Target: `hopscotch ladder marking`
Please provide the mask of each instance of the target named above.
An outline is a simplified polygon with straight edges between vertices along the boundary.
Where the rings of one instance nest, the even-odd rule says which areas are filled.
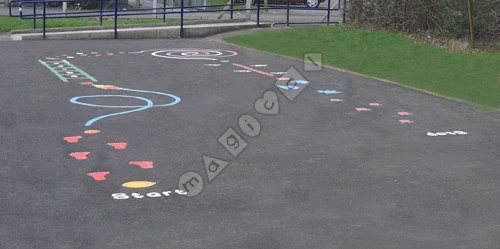
[[[68,80],[79,79],[77,80],[87,79],[94,82],[98,81],[93,77],[74,65],[68,61],[67,60],[53,61],[49,61],[52,63],[59,63],[57,64],[51,65],[45,61],[41,60],[37,60],[47,68],[60,79],[64,82],[68,82]],[[65,71],[54,65],[62,65],[69,69],[71,70],[65,70]],[[75,73],[71,74],[64,74],[61,72],[69,72],[67,71],[72,72],[70,71],[75,71]],[[71,77],[73,75],[82,76],[85,78],[79,77]]]

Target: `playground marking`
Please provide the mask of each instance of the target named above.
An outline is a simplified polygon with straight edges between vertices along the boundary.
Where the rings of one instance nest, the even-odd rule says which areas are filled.
[[[148,51],[156,51],[151,53],[153,56],[171,59],[199,60],[217,60],[217,58],[221,58],[234,56],[239,53],[232,51],[228,50],[208,49],[201,49],[183,48],[178,49],[166,49],[146,50],[133,53],[142,53]]]
[[[233,66],[234,64],[234,66],[242,68],[253,72],[258,73],[262,75],[269,76],[269,77],[273,77],[275,76],[271,74],[263,71],[259,70],[249,67],[239,64],[235,63],[232,63]]]
[[[330,99],[330,102],[343,102],[343,100],[342,99],[338,99],[332,98],[334,99]]]
[[[150,187],[156,185],[156,182],[144,181],[129,181],[131,182],[126,182],[122,184],[123,187],[130,188],[145,188]]]
[[[317,92],[320,94],[324,94],[328,95],[333,94],[337,94],[341,93],[340,91],[332,90],[318,90]]]
[[[79,140],[80,138],[81,140],[82,136],[68,136],[63,138],[66,142],[71,143],[77,143]]]
[[[410,124],[415,122],[411,120],[410,120],[400,120],[398,121],[402,124]]]
[[[50,62],[48,61],[38,60],[39,62],[47,68],[61,80],[64,82],[68,82],[68,80],[79,79],[79,80],[83,79],[87,79],[92,81],[94,82],[98,81],[96,79],[77,67],[68,61],[63,59],[64,60],[56,61],[51,60]],[[68,71],[64,74],[61,74],[60,70],[61,71]],[[70,76],[72,75],[77,75],[76,77]]]
[[[92,173],[88,173],[87,175],[92,178],[96,181],[102,181],[106,180],[106,175],[107,175],[111,172],[90,172]]]
[[[371,111],[371,109],[367,108],[356,108],[355,107],[356,111],[360,112],[364,112]]]
[[[154,167],[153,162],[151,161],[130,161],[129,164],[137,166],[143,169],[150,169]]]
[[[88,154],[89,156],[90,152],[72,152],[74,153],[70,153],[69,155],[74,158],[78,160],[83,160],[88,159]]]
[[[122,109],[132,109],[125,111],[119,112],[103,115],[96,117],[86,122],[85,126],[91,126],[93,123],[102,119],[114,116],[128,114],[135,112],[143,111],[149,109],[153,107],[163,107],[172,106],[178,104],[181,100],[180,98],[172,94],[165,93],[153,91],[142,90],[118,87],[113,85],[96,85],[95,87],[106,90],[118,90],[132,92],[146,93],[160,95],[169,97],[173,99],[170,103],[155,105],[152,100],[147,98],[130,95],[93,95],[81,96],[73,97],[70,101],[71,103],[84,106],[93,107],[103,108]],[[145,102],[145,105],[126,106],[102,105],[83,102],[79,100],[84,99],[90,99],[93,98],[128,98],[141,100]]]
[[[457,131],[449,132],[451,131],[448,131],[444,132],[435,132],[437,133],[427,132],[428,137],[429,136],[433,136],[431,137],[439,136],[454,135],[452,136],[457,135],[466,135],[469,133],[462,131]]]
[[[106,144],[112,147],[116,150],[125,150],[127,146],[127,143],[121,142],[117,142],[113,143],[108,143]]]

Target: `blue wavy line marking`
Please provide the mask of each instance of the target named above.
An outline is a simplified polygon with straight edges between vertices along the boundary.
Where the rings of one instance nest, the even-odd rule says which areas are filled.
[[[119,108],[132,109],[126,111],[118,112],[104,115],[96,117],[86,122],[85,126],[91,126],[95,122],[100,120],[106,118],[119,115],[123,115],[146,110],[155,107],[163,107],[172,106],[177,104],[182,100],[176,96],[171,94],[152,91],[132,89],[126,88],[120,88],[116,90],[145,93],[150,93],[169,97],[173,99],[173,101],[169,103],[159,105],[155,105],[150,99],[142,97],[129,95],[91,95],[74,97],[70,99],[71,103],[90,107],[107,108]],[[138,99],[144,101],[146,105],[140,106],[141,105],[127,106],[100,105],[82,102],[78,100],[82,99],[95,98],[115,98],[113,97],[124,98],[129,98]]]

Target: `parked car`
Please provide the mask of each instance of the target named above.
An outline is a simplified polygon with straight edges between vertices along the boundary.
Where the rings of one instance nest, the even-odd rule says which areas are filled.
[[[310,8],[317,8],[320,4],[321,3],[325,2],[327,0],[290,0],[290,4],[293,5],[301,5],[303,4]],[[273,5],[287,5],[287,0],[268,0],[268,4]],[[251,0],[253,5],[257,4],[257,1],[260,1],[261,6],[262,5],[264,4],[264,0]],[[245,3],[245,0],[236,0],[233,2],[238,3]]]

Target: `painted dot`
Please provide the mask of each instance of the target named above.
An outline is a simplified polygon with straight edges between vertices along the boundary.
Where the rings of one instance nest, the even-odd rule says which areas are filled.
[[[69,74],[73,74],[73,72],[69,71],[65,73]]]
[[[145,188],[150,187],[156,185],[156,182],[144,181],[129,181],[131,182],[126,182],[122,184],[123,187],[130,188]]]
[[[79,77],[76,75],[71,75],[70,77],[75,78]]]
[[[98,130],[87,130],[83,132],[86,134],[97,134],[101,132]]]
[[[71,59],[76,58],[72,56],[67,56],[66,58]]]
[[[374,107],[378,107],[382,105],[383,104],[377,103],[369,103],[370,106]]]
[[[57,62],[52,63],[55,65],[59,65],[59,63]]]
[[[343,102],[343,100],[341,99],[330,99],[331,102]]]
[[[91,54],[99,54],[96,52],[91,52]]]
[[[107,53],[108,57],[109,56],[115,55],[112,53]]]
[[[75,53],[78,55],[83,55],[85,53],[79,52]]]

